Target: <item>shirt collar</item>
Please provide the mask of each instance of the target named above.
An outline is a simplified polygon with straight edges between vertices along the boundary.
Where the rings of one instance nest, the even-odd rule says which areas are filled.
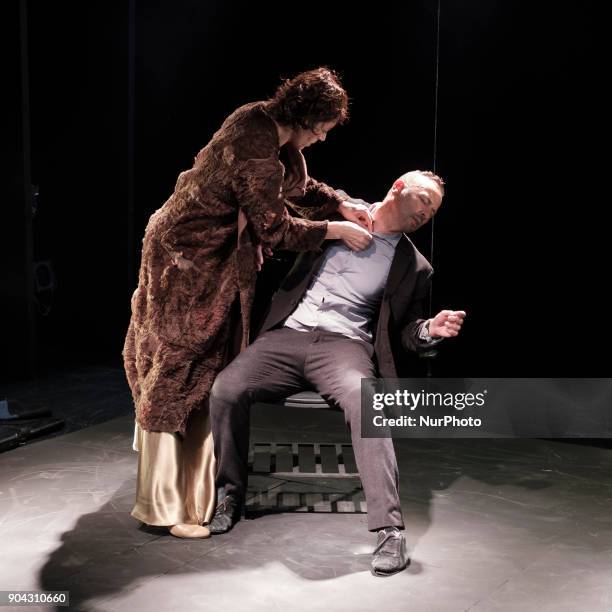
[[[388,243],[394,248],[396,247],[400,240],[402,236],[402,232],[396,233],[380,233],[374,231],[373,236]],[[372,212],[381,205],[381,202],[375,202],[370,207],[370,212]]]
[[[394,248],[396,248],[402,236],[402,233],[381,233],[373,232],[374,238],[381,240],[387,243]]]

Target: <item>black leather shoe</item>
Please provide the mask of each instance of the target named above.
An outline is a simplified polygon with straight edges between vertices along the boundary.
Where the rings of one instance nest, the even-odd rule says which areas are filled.
[[[227,494],[217,506],[213,518],[207,526],[211,534],[220,534],[228,532],[240,519],[241,509],[241,504],[235,496]]]
[[[406,544],[403,532],[395,527],[387,527],[378,531],[378,538],[377,545],[373,554],[373,558],[371,566],[373,575],[383,577],[390,576],[406,568],[409,563]]]

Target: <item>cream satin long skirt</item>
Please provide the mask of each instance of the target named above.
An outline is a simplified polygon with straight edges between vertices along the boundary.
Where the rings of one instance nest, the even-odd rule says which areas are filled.
[[[177,524],[202,524],[211,521],[216,505],[215,475],[216,465],[208,406],[206,401],[200,410],[193,411],[189,417],[184,439],[178,433],[148,432],[135,423],[133,449],[139,452],[136,499],[131,515],[146,524],[157,526],[169,526]],[[224,363],[229,363],[242,349],[242,324],[239,295],[237,294],[229,316],[228,330],[234,330],[228,339]],[[240,210],[238,218],[239,235],[247,225],[245,214]]]
[[[212,436],[207,406],[190,414],[184,439],[178,433],[148,432],[135,423],[133,449],[139,452],[136,503],[130,515],[148,525],[167,526],[178,524],[201,524],[210,521],[216,504],[215,479],[215,462]]]

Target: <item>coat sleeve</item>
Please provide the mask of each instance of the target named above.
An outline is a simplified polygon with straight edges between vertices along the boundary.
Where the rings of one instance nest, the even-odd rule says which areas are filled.
[[[420,352],[430,348],[434,343],[430,343],[420,339],[419,334],[421,327],[425,322],[424,313],[424,304],[430,287],[433,270],[429,269],[420,273],[410,305],[401,323],[401,342],[404,349],[408,351]]]
[[[243,209],[258,242],[270,247],[274,247],[282,243],[282,248],[295,251],[317,250],[324,240],[327,232],[327,221],[310,221],[292,217],[287,211],[282,193],[283,170],[276,151],[265,157],[253,157],[237,161],[232,183],[232,187],[239,206]]]
[[[288,198],[288,203],[301,217],[311,220],[321,220],[328,219],[338,213],[338,207],[344,200],[335,190],[324,183],[317,181],[311,177],[308,177],[305,188],[305,192],[303,196]]]

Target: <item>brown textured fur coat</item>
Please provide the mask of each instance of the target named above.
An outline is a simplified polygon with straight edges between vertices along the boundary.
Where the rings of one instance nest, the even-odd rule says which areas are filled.
[[[325,238],[327,222],[292,217],[284,206],[287,197],[307,219],[325,219],[336,210],[341,200],[331,188],[308,177],[303,156],[297,149],[287,150],[289,161],[286,168],[280,161],[277,128],[262,101],[243,106],[229,116],[206,147],[197,154],[193,168],[180,174],[173,194],[150,218],[145,232],[138,286],[132,297],[132,315],[123,351],[126,374],[135,404],[137,421],[144,430],[185,433],[186,420],[192,411],[203,406],[216,375],[232,356],[233,332],[242,328],[242,346],[248,342],[249,322],[256,279],[256,244],[299,251],[317,249]],[[238,237],[238,210],[246,215],[247,227]],[[241,315],[232,321],[232,306],[238,297]]]

